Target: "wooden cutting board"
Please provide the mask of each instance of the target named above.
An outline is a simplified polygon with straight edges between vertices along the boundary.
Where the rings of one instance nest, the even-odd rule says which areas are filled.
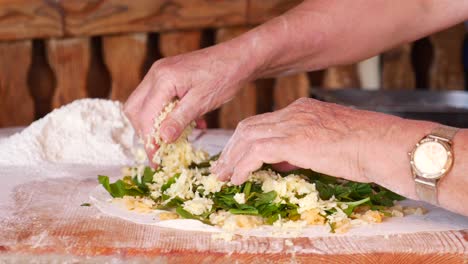
[[[233,241],[215,240],[210,233],[181,231],[153,226],[140,225],[104,215],[94,207],[79,206],[88,200],[89,193],[97,184],[95,175],[87,175],[83,177],[69,177],[27,182],[16,186],[11,194],[11,203],[5,206],[0,203],[1,212],[0,217],[0,262],[14,262],[29,263],[32,259],[38,263],[65,262],[105,263],[109,262],[154,263],[277,263],[309,263],[313,262],[328,263],[468,263],[468,230],[460,231],[428,232],[401,235],[379,236],[337,236],[313,238],[300,238],[290,239],[295,245],[291,246],[283,238],[239,237]]]

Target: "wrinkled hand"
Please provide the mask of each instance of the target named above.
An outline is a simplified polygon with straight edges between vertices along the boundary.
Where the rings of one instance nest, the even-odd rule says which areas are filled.
[[[215,49],[210,48],[173,57],[165,58],[155,62],[141,83],[132,94],[125,105],[124,111],[140,137],[144,139],[151,131],[154,119],[163,109],[166,104],[176,98],[180,100],[176,107],[161,124],[161,136],[164,141],[170,143],[177,139],[188,124],[209,111],[216,108],[233,97],[243,82],[244,75],[238,61],[231,54],[219,51],[220,46]],[[147,150],[150,159],[155,151]]]
[[[357,110],[308,98],[301,98],[282,110],[248,118],[240,123],[231,139],[227,144],[218,161],[212,170],[222,180],[230,180],[235,184],[242,184],[248,177],[249,173],[258,169],[265,163],[271,164],[285,162],[303,168],[309,168],[316,171],[356,181],[364,182],[375,181],[366,176],[364,162],[367,162],[367,157],[363,157],[363,153],[368,153],[367,149],[380,134],[386,134],[375,127],[377,123],[393,120],[398,118],[382,114]]]

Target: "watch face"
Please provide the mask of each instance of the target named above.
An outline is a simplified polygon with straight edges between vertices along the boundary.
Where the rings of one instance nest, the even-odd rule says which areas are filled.
[[[428,141],[420,144],[415,150],[413,156],[413,160],[415,168],[420,172],[424,174],[424,177],[429,178],[437,178],[444,173],[446,168],[449,161],[449,153],[444,145],[436,141]]]

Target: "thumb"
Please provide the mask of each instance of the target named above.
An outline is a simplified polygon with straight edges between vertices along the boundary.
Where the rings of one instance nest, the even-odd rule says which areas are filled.
[[[172,112],[170,112],[161,124],[161,138],[167,143],[171,143],[177,140],[187,126],[201,114],[200,104],[198,104],[199,100],[192,96],[188,93],[179,101],[175,107]]]

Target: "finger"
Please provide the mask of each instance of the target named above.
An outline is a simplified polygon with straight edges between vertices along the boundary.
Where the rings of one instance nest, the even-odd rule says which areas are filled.
[[[248,132],[249,133],[254,131],[254,125],[264,123],[271,119],[271,113],[267,113],[258,115],[247,118],[243,120],[237,125],[236,129],[231,137],[228,141],[223,150],[219,159],[215,162],[211,168],[211,172],[219,176],[221,170],[225,165],[227,158],[232,150],[234,145],[243,144],[238,148],[242,149],[246,145],[248,146],[249,142],[247,142],[245,134]],[[231,162],[238,161],[236,160],[228,160]],[[269,131],[268,128],[264,131]]]
[[[154,118],[159,116],[163,109],[162,107],[155,108],[157,107],[152,108],[151,106],[147,107],[145,106],[146,113],[141,114],[141,118],[140,121],[145,123],[141,125],[142,127],[142,133],[144,139],[145,145],[145,150],[151,163],[151,167],[156,168],[158,164],[153,163],[154,155],[159,148],[159,146],[156,142],[156,140],[152,134],[156,132],[153,129],[154,122]],[[161,100],[161,102],[169,102],[173,99],[169,96],[165,98],[158,98],[155,100]],[[168,103],[162,103],[163,106]]]
[[[226,153],[230,151],[231,147],[230,146],[234,143],[232,142],[237,142],[238,135],[241,133],[240,129],[236,129],[233,134],[229,139],[228,141],[224,147],[218,158],[212,165],[210,169],[211,171],[211,173],[218,175],[219,178],[219,173],[221,168],[224,167],[224,162],[226,154]]]
[[[200,102],[202,102],[202,99],[190,92],[185,95],[180,100],[175,107],[172,112],[168,113],[167,117],[163,121],[161,125],[161,138],[167,143],[171,143],[177,139],[188,125],[202,114],[203,114],[203,110],[201,109]]]
[[[139,126],[141,130],[141,136],[143,136],[145,141],[148,139],[146,138],[152,131],[154,123],[154,119],[158,117],[161,113],[166,105],[172,101],[175,96],[172,89],[165,84],[155,83],[154,86],[147,95],[144,100],[139,113],[138,114],[138,120]]]
[[[275,123],[263,123],[265,124],[243,125],[241,129],[237,130],[235,136],[234,134],[227,146],[223,151],[219,159],[212,171],[222,179],[226,179],[227,175],[232,174],[234,167],[252,145],[256,140],[278,137],[282,137],[283,135],[282,130],[277,128]]]
[[[155,169],[160,165],[154,162],[153,163],[153,159],[155,154],[159,148],[159,147],[154,140],[154,139],[152,136],[150,139],[149,137],[150,143],[148,144],[144,144],[145,152],[146,152],[150,167],[154,168]]]
[[[149,90],[146,94],[140,105],[136,115],[133,115],[133,124],[138,136],[143,140],[146,153],[151,166],[156,169],[157,165],[152,162],[154,155],[159,147],[151,136],[152,130],[154,123],[154,118],[159,115],[167,103],[171,101],[173,98],[170,87],[160,82],[158,83],[153,83],[150,85],[154,85],[154,88]],[[143,86],[148,86],[150,82],[142,83]]]
[[[280,137],[273,138],[263,139],[258,140],[252,145],[250,149],[239,161],[236,165],[232,175],[230,175],[232,183],[236,185],[241,184],[247,180],[250,173],[259,169],[265,163],[276,163],[284,161],[284,156],[285,151],[277,151],[288,147],[288,144],[286,144],[286,138]]]
[[[148,91],[151,86],[149,80],[148,74],[141,83],[137,87],[132,93],[126,102],[123,109],[126,116],[129,120],[133,127],[137,136],[144,141],[143,145],[149,162],[151,167],[155,168],[158,166],[152,163],[152,159],[154,155],[157,150],[157,146],[155,146],[153,140],[151,142],[152,147],[148,147],[146,139],[143,135],[142,128],[142,123],[139,119],[140,115],[139,114],[145,98],[147,95]]]
[[[141,82],[131,94],[127,100],[124,105],[124,112],[134,127],[138,135],[141,136],[141,130],[139,126],[141,124],[137,122],[138,118],[138,114],[143,103],[149,91],[152,86],[152,76],[150,71],[144,78]]]
[[[135,109],[139,108],[139,105],[143,102],[151,87],[151,82],[149,81],[150,77],[145,77],[130,95],[126,101],[124,105],[125,110],[126,109],[130,109],[135,108]]]
[[[233,166],[230,165],[238,162],[239,157],[233,160],[229,157],[234,156],[231,153],[233,149],[231,146],[235,145],[237,141],[242,147],[238,148],[240,149],[249,148],[250,140],[244,139],[239,139],[240,130],[236,130],[229,140],[225,147],[223,149],[220,156],[217,161],[215,161],[212,165],[210,169],[211,173],[217,175],[218,179],[222,181],[228,181],[228,171],[230,176],[233,171]]]

